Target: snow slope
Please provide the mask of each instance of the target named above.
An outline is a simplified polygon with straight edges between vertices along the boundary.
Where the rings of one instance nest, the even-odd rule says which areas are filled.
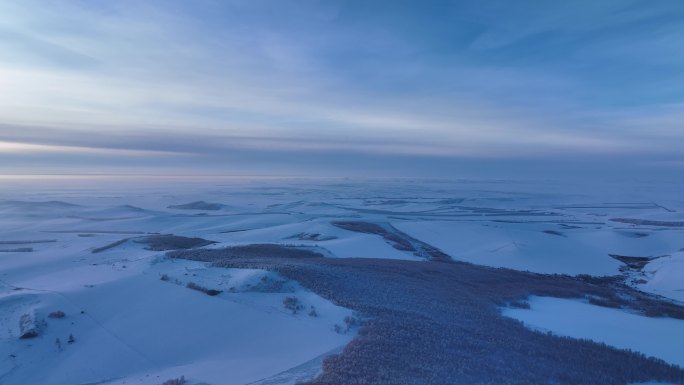
[[[114,234],[99,234],[93,237],[80,237],[75,233],[57,233],[57,242],[41,244],[42,249],[32,253],[0,253],[0,314],[4,327],[0,339],[0,382],[4,384],[66,384],[103,383],[132,380],[142,384],[156,384],[183,375],[191,381],[228,384],[243,384],[285,371],[344,345],[353,337],[353,333],[336,333],[333,327],[351,313],[290,282],[285,292],[259,292],[258,283],[270,278],[266,272],[212,268],[203,264],[166,259],[136,243],[129,243],[98,253],[91,253],[93,247],[130,235]],[[24,314],[34,314],[42,323],[40,336],[32,339],[19,339],[19,319]],[[293,314],[283,306],[283,298],[295,295],[304,307],[303,311]],[[210,296],[184,286],[190,282],[224,291],[217,296]],[[48,314],[59,309],[67,315],[61,319],[49,318]],[[312,305],[316,310],[316,318],[308,315]],[[170,276],[171,280],[160,280],[161,275]],[[39,235],[35,232],[28,236],[31,240]],[[70,334],[76,341],[68,344]]]
[[[528,300],[532,309],[504,308],[502,314],[522,321],[526,326],[543,331],[549,331],[559,335],[577,338],[583,338],[606,343],[618,348],[635,350],[680,366],[684,368],[684,347],[679,343],[671,343],[675,341],[684,341],[684,321],[670,318],[654,318],[642,316],[621,310],[596,306],[581,301],[546,297],[533,297]]]
[[[643,270],[647,281],[643,284],[637,286],[640,290],[668,297],[684,303],[684,252],[679,252],[653,260],[645,266]]]

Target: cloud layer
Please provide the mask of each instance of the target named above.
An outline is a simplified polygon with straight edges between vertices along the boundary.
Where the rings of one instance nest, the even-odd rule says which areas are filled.
[[[219,172],[306,173],[298,158],[319,164],[319,169],[352,174],[360,171],[351,157],[415,160],[426,168],[451,170],[456,161],[471,165],[505,162],[596,160],[612,163],[635,159],[644,164],[679,164],[684,135],[682,109],[684,102],[684,34],[684,7],[680,2],[602,1],[569,3],[430,1],[420,4],[410,1],[373,2],[355,1],[121,1],[55,2],[29,1],[0,3],[0,171],[5,173],[50,171],[79,171],[79,163],[102,169],[123,171],[195,168]]]

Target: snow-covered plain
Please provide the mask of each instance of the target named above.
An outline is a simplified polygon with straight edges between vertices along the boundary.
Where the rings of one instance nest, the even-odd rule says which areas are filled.
[[[335,221],[360,221],[390,226],[455,258],[471,263],[544,273],[607,275],[624,274],[629,283],[642,290],[684,302],[684,215],[680,184],[614,183],[587,188],[548,182],[384,180],[380,181],[199,178],[172,179],[124,178],[36,180],[4,177],[0,184],[0,384],[157,384],[183,375],[191,384],[245,384],[273,377],[272,383],[293,384],[299,372],[310,372],[324,354],[340,349],[354,337],[354,331],[334,331],[352,313],[289,281],[281,291],[258,291],[259,283],[282,280],[273,274],[257,270],[221,269],[197,262],[167,259],[162,251],[147,250],[137,239],[148,234],[172,234],[215,241],[206,249],[256,243],[274,243],[312,247],[330,258],[382,258],[422,260],[424,255],[401,249],[376,234],[349,231],[334,225]],[[630,313],[616,318],[626,327],[612,330],[611,338],[601,338],[595,333],[561,333],[630,348],[683,365],[684,349],[676,341],[677,335],[684,336],[684,321],[648,319]],[[532,311],[521,310],[515,315],[538,314],[558,320],[563,312],[546,312],[544,306],[586,312],[588,321],[598,317],[594,306],[566,300],[546,304],[541,298],[532,300]],[[667,321],[667,327],[648,345],[627,343],[635,328]],[[27,314],[38,323],[40,336],[21,340],[20,318]],[[611,255],[650,258],[642,269],[629,268]],[[305,309],[294,314],[283,306],[284,297],[296,296]],[[222,292],[213,297],[185,287],[190,282]],[[65,318],[50,318],[50,312],[63,311]],[[557,330],[541,320],[537,327]],[[316,310],[316,317],[308,315],[312,305]]]

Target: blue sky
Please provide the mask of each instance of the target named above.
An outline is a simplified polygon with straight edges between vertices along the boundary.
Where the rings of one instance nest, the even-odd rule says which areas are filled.
[[[684,4],[680,1],[335,1],[31,1],[0,1],[0,173],[154,173],[296,175],[484,176],[582,174],[590,170],[597,175],[682,175],[684,167],[684,37]]]

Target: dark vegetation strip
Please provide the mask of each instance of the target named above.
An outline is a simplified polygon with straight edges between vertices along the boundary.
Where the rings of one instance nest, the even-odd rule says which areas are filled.
[[[560,209],[652,209],[658,207],[662,207],[656,204],[650,203],[637,203],[633,204],[628,203],[624,204],[616,204],[594,205],[574,205],[556,206],[553,208]]]
[[[90,252],[92,253],[98,253],[114,248],[127,242],[127,241],[132,238],[126,238],[119,240],[106,245],[101,247],[95,248]]]
[[[395,248],[404,251],[416,251],[412,244],[404,237],[398,234],[391,232],[384,226],[374,223],[359,221],[339,221],[331,223],[335,226],[349,231],[369,234],[373,234],[381,236]]]
[[[80,230],[46,230],[41,232],[50,233],[82,233],[105,234],[131,234],[135,235],[154,234],[156,233],[150,233],[142,231],[128,231],[106,230],[92,230],[82,229]]]
[[[187,288],[201,292],[202,292],[210,296],[215,296],[221,293],[222,291],[220,290],[210,289],[200,285],[193,282],[188,282],[186,285]]]
[[[157,251],[162,251],[188,249],[206,246],[217,242],[207,240],[200,238],[194,238],[172,235],[153,235],[136,238],[125,238],[92,250],[92,253],[99,253],[114,248],[123,244],[130,240],[133,240],[138,243],[146,245],[146,250]]]
[[[684,227],[684,222],[680,221],[664,221],[652,220],[629,218],[612,218],[611,221],[616,222],[629,224],[649,226],[677,227]]]
[[[409,211],[403,211],[376,209],[335,206],[340,209],[366,214],[394,215],[413,216],[419,216],[435,218],[441,217],[460,216],[462,215],[467,216],[481,215],[488,216],[564,216],[564,214],[555,212],[531,210],[512,210],[480,207],[460,206],[453,206],[443,207],[436,209]]]
[[[135,216],[113,217],[94,217],[74,216],[69,216],[66,218],[79,219],[97,222],[111,221],[124,220],[143,218],[142,216]]]
[[[403,251],[411,252],[416,256],[430,260],[439,261],[451,261],[450,257],[437,248],[422,241],[418,240],[399,230],[388,223],[373,223],[361,221],[337,221],[331,223],[340,228],[350,231],[378,235],[382,237],[391,245],[396,249]]]
[[[287,239],[296,239],[304,241],[325,241],[337,239],[337,236],[328,236],[318,233],[309,233],[303,232],[284,238]]]
[[[175,250],[184,249],[188,249],[201,247],[216,243],[215,241],[210,241],[202,238],[178,236],[170,234],[165,234],[163,235],[153,235],[135,239],[135,242],[146,245],[146,250],[159,251]]]
[[[23,247],[25,248],[4,249],[0,249],[0,252],[9,252],[7,253],[16,252],[32,252],[34,251],[33,248],[27,247]]]
[[[220,210],[225,206],[218,203],[214,203],[202,201],[196,201],[194,202],[183,204],[166,206],[170,209],[192,210],[196,210],[213,211]]]
[[[626,256],[614,254],[609,254],[609,256],[625,264],[628,268],[636,270],[640,270],[644,268],[646,264],[653,260],[657,258],[657,257]]]
[[[213,259],[217,252],[224,258],[232,259],[259,258],[266,256],[272,256],[280,258],[308,259],[313,258],[323,258],[324,255],[312,249],[295,246],[276,244],[255,244],[232,246],[220,249],[206,249],[187,251],[178,251],[167,254],[176,258],[192,259],[199,258],[205,258]]]
[[[244,232],[249,231],[263,229],[261,228],[255,228],[251,229],[240,229],[232,230],[220,231],[220,233],[229,233]]]
[[[13,245],[28,244],[49,243],[57,242],[57,240],[53,239],[49,239],[51,240],[22,240],[4,241],[0,241],[0,245]]]
[[[295,281],[338,305],[353,309],[366,317],[357,337],[339,354],[325,360],[322,374],[305,385],[354,385],[509,384],[591,384],[613,385],[656,380],[684,384],[684,370],[666,362],[626,350],[619,350],[600,343],[551,335],[529,330],[521,322],[501,316],[499,307],[523,302],[530,295],[591,299],[599,305],[630,309],[648,316],[668,316],[684,319],[684,308],[632,289],[615,278],[572,277],[560,275],[547,275],[486,267],[460,262],[445,263],[379,259],[337,259],[314,257],[299,257],[291,248],[255,246],[249,253],[240,254],[230,249],[180,251],[168,253],[170,257],[212,262],[219,267],[268,269]]]
[[[491,220],[491,222],[504,223],[535,223],[542,224],[540,223],[549,224],[557,224],[562,225],[566,224],[577,225],[604,225],[604,222],[592,222],[571,220],[559,221],[558,220],[552,221],[528,220],[504,220],[500,219],[498,220]]]

